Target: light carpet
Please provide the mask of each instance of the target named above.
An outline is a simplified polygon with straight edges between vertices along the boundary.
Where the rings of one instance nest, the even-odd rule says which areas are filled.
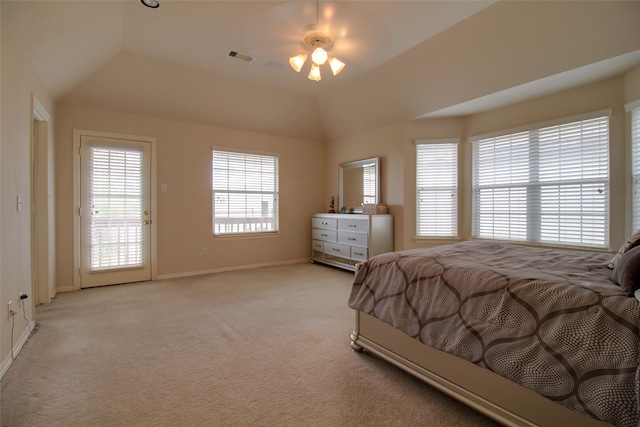
[[[348,340],[354,324],[354,312],[346,305],[353,274],[317,264],[297,264],[98,288],[59,294],[53,302],[36,308],[38,326],[2,380],[0,421],[2,426],[332,426],[496,426],[494,422],[370,354],[352,352]]]

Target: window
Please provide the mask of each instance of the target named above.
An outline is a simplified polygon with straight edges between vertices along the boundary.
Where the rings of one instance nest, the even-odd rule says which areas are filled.
[[[631,144],[632,158],[631,162],[632,184],[632,229],[636,230],[640,229],[640,100],[625,105],[625,109],[627,112],[631,112]]]
[[[608,246],[609,224],[609,178],[608,111],[522,130],[512,133],[472,138],[473,150],[473,237],[489,238],[540,243],[604,248]]]
[[[250,233],[264,233],[277,232],[279,227],[278,212],[278,155],[250,154],[213,149],[213,158],[212,187],[213,197],[213,235],[224,235]]]
[[[457,237],[457,210],[458,192],[457,188],[458,140],[437,141],[417,140],[417,214],[417,237]]]
[[[90,210],[88,235],[89,239],[89,269],[93,272],[122,268],[140,267],[143,263],[144,201],[144,179],[143,172],[144,152],[142,147],[109,146],[98,143],[88,144],[88,192]]]

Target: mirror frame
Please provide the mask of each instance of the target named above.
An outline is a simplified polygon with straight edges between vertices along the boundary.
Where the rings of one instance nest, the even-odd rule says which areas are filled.
[[[344,205],[344,170],[352,168],[360,168],[373,163],[375,167],[375,188],[376,192],[375,199],[375,204],[380,203],[381,198],[380,189],[380,157],[376,157],[339,164],[339,205],[337,210],[339,213]],[[362,213],[362,206],[355,206],[353,212],[354,213]]]

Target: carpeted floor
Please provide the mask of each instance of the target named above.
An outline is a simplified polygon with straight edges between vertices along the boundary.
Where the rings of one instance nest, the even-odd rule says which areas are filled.
[[[348,341],[355,317],[346,303],[354,274],[315,264],[300,264],[92,289],[60,294],[52,303],[37,308],[38,327],[1,381],[1,426],[331,426],[493,426],[497,424],[370,354],[352,352]]]

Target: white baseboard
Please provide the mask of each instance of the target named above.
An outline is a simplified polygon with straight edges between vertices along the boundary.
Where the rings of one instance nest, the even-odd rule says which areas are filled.
[[[13,354],[9,354],[2,362],[0,366],[0,378],[1,380],[13,362],[13,360],[17,357],[25,343],[26,343],[32,331],[35,327],[35,323],[33,321],[29,323],[28,328],[25,329],[21,335],[19,340],[13,348]]]
[[[225,272],[258,268],[288,265],[306,263],[310,262],[310,258],[306,258],[302,259],[292,260],[277,262],[235,266],[231,267],[227,267],[205,270],[170,274],[158,275],[157,280],[169,279],[193,276]]]
[[[310,262],[310,258],[302,258],[304,259],[299,259],[276,262],[236,266],[196,271],[175,273],[159,275],[153,280],[160,280],[178,278],[202,275],[225,272],[258,268],[278,266],[297,264],[306,263]],[[71,292],[76,290],[71,285],[66,287],[60,287],[55,290],[58,292]]]

